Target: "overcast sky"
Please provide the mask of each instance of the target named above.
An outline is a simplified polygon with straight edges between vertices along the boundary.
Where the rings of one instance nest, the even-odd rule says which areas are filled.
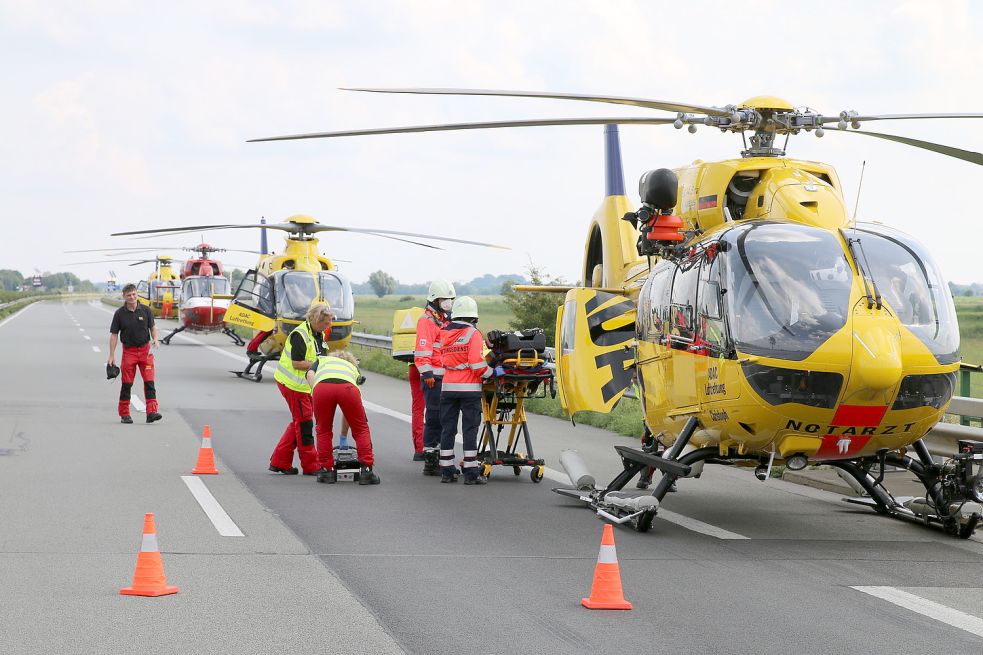
[[[326,224],[424,232],[511,244],[509,253],[458,245],[441,253],[368,236],[333,234],[321,239],[325,254],[350,261],[341,267],[355,282],[382,268],[404,282],[519,272],[532,262],[571,282],[578,277],[587,225],[603,194],[602,126],[559,127],[247,144],[248,138],[335,129],[546,117],[663,115],[619,106],[544,100],[377,95],[338,91],[341,86],[443,86],[604,94],[722,105],[771,94],[830,114],[852,108],[864,113],[983,112],[983,8],[973,2],[680,2],[558,1],[252,2],[248,0],[169,2],[0,0],[0,122],[5,132],[0,150],[0,209],[3,229],[0,268],[58,270],[79,259],[63,250],[145,244],[107,236],[113,231],[214,223],[248,223],[306,212]],[[871,138],[829,133],[822,139],[802,134],[789,142],[790,155],[835,165],[852,209],[863,159],[867,162],[858,216],[888,223],[921,239],[955,282],[983,281],[979,242],[983,167]],[[629,126],[621,129],[629,197],[637,203],[637,178],[648,169],[738,156],[741,137],[703,129],[695,135],[665,127]],[[872,123],[872,129],[983,151],[983,120]],[[258,233],[236,230],[206,234],[206,240],[219,247],[257,249]],[[149,272],[108,263],[71,268],[82,277],[101,281],[112,267],[127,280]],[[194,245],[196,236],[159,239],[167,246]],[[255,259],[241,253],[225,260],[248,267]],[[279,251],[283,238],[271,232],[271,246]]]

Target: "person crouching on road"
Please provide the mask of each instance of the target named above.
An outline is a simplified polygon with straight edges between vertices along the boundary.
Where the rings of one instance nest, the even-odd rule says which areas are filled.
[[[337,473],[334,468],[333,445],[333,423],[336,409],[340,406],[345,421],[350,427],[361,466],[359,477],[359,485],[379,484],[381,480],[373,470],[374,458],[370,432],[358,384],[364,381],[357,366],[358,360],[350,353],[343,351],[334,351],[325,356],[318,357],[313,368],[308,370],[306,378],[312,389],[313,409],[316,420],[316,427],[318,458],[321,469],[317,477],[317,482],[331,484],[337,482]]]
[[[118,341],[122,341],[123,349],[121,365],[122,383],[119,396],[118,411],[122,424],[133,424],[130,414],[131,389],[135,380],[136,369],[139,369],[143,380],[146,405],[146,422],[150,423],[163,419],[158,410],[155,383],[155,363],[151,348],[159,345],[157,330],[152,313],[149,307],[138,303],[135,284],[126,284],[121,292],[126,303],[114,313],[110,328],[109,357],[107,362],[109,366],[115,366],[115,352]]]
[[[457,471],[454,465],[454,447],[459,414],[461,418],[461,431],[463,438],[463,471],[466,485],[486,484],[485,478],[479,476],[477,457],[477,441],[478,429],[481,423],[481,405],[482,381],[493,374],[483,355],[483,336],[476,326],[478,319],[477,305],[474,299],[464,296],[456,299],[453,304],[451,322],[441,330],[442,360],[445,371],[441,394],[441,419],[440,466],[442,483],[454,482],[457,478]]]
[[[441,440],[441,388],[444,372],[441,355],[440,330],[447,325],[456,293],[453,286],[447,281],[437,279],[430,284],[428,295],[428,303],[423,314],[417,323],[414,363],[420,374],[425,403],[424,433],[423,438],[424,475],[433,476],[438,475],[438,450]]]
[[[292,466],[294,449],[298,452],[304,475],[315,475],[320,471],[314,441],[314,427],[311,390],[305,375],[319,355],[325,354],[324,334],[330,331],[333,317],[329,307],[323,303],[314,303],[308,311],[305,322],[300,324],[291,332],[284,345],[274,377],[280,392],[286,401],[291,413],[291,421],[286,428],[270,459],[269,471],[290,475],[297,474],[298,470]]]

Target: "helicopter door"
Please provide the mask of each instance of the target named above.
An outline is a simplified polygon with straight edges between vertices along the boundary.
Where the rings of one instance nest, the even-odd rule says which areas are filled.
[[[147,280],[140,280],[137,285],[137,292],[138,298],[143,299],[145,304],[149,303],[150,297],[149,284]]]
[[[225,314],[224,318],[225,322],[261,331],[269,331],[273,329],[276,323],[276,315],[273,286],[270,279],[254,270],[249,270],[241,281]]]
[[[564,304],[557,310],[556,372],[561,402],[568,415],[585,410],[607,413],[611,411],[632,381],[635,360],[634,349],[629,348],[635,336],[636,307],[626,296],[581,288],[567,291]]]

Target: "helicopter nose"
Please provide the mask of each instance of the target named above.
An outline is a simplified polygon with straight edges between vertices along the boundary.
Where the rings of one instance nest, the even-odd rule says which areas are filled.
[[[902,375],[902,365],[900,337],[896,322],[887,317],[858,315],[854,317],[853,332],[854,345],[853,350],[853,369],[860,377],[864,387],[873,391],[881,391],[894,388],[899,382]]]

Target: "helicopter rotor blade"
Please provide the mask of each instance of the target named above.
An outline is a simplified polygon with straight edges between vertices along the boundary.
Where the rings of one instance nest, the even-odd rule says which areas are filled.
[[[132,231],[113,233],[109,236],[124,236],[154,234],[190,232],[207,230],[230,229],[249,227],[255,227],[251,225],[222,224],[218,225],[198,226],[192,226]],[[277,224],[271,225],[264,225],[261,227],[269,227],[277,230]]]
[[[728,117],[732,112],[726,109],[679,102],[587,94],[536,92],[480,89],[434,88],[351,88],[341,87],[340,90],[377,93],[443,95],[519,97],[569,100],[617,104],[682,113],[699,113],[711,116]]]
[[[343,231],[368,234],[378,236],[393,238],[387,235],[396,235],[420,238],[487,247],[505,250],[511,250],[511,247],[494,244],[469,240],[417,233],[388,230],[383,229],[361,228],[351,228],[327,226],[321,226],[319,225],[314,227],[314,231]],[[409,243],[417,243],[417,245],[428,245],[411,241]]]
[[[941,144],[900,136],[853,129],[843,129],[836,127],[829,127],[830,130],[844,133],[864,135],[891,141],[927,150],[958,159],[979,165],[983,165],[983,153],[965,150]]]
[[[983,118],[983,113],[937,113],[915,114],[891,114],[869,115],[844,115],[845,113],[834,117],[830,116],[823,118],[828,121],[839,120],[842,116],[847,122],[854,121],[861,122],[865,121],[884,120],[932,119],[952,119]]]
[[[381,128],[324,132],[257,138],[248,140],[247,143],[308,139],[406,133],[522,127],[619,124],[626,125],[634,124],[651,125],[673,124],[675,118],[571,118],[569,119],[539,119],[504,121],[442,124],[388,128]]]

